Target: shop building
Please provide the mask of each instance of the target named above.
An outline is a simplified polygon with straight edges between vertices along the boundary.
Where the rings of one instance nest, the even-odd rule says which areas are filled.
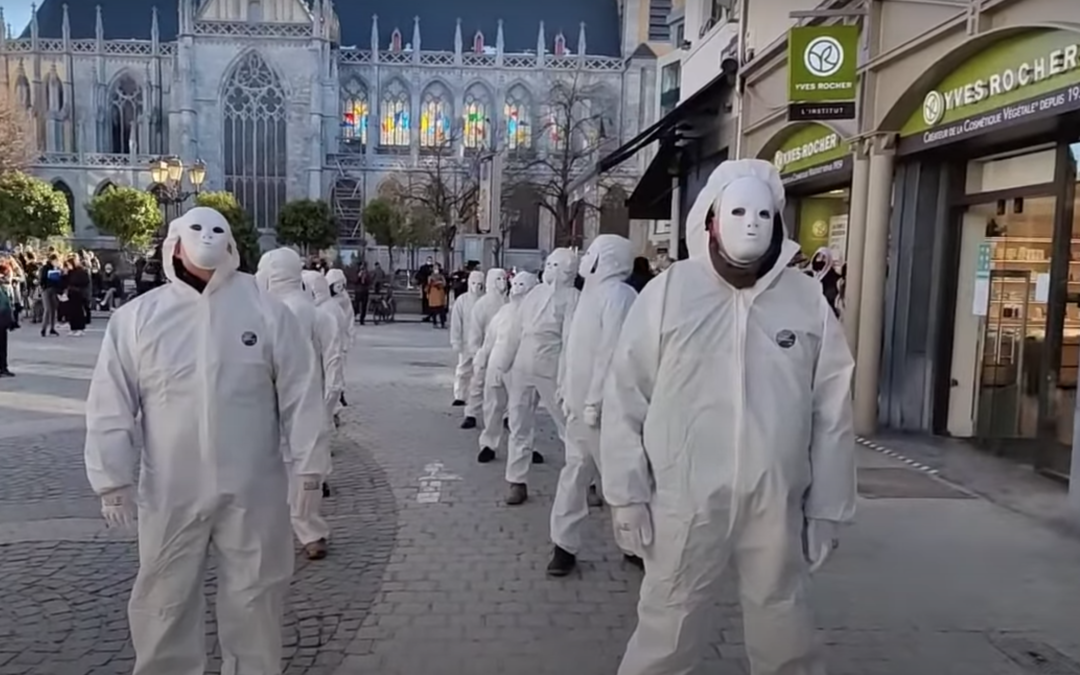
[[[839,0],[820,4],[837,15],[813,21],[860,23],[858,119],[838,122],[789,122],[786,107],[786,38],[779,36],[739,69],[745,80],[741,101],[739,156],[771,159],[781,171],[789,191],[788,227],[807,253],[823,245],[842,249],[847,265],[845,327],[857,359],[855,398],[857,432],[871,435],[880,427],[958,437],[1030,460],[1044,473],[1068,477],[1072,453],[1080,343],[1080,214],[1075,204],[1080,132],[1080,27],[1070,22],[1075,13],[1055,0],[986,0],[957,7],[899,2],[850,3]]]

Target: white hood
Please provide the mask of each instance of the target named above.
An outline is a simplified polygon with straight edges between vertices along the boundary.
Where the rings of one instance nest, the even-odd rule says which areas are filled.
[[[173,256],[177,255],[182,231],[194,223],[217,226],[224,228],[229,239],[229,251],[230,257],[227,263],[217,268],[207,287],[207,292],[220,284],[239,269],[240,259],[237,246],[228,222],[222,214],[216,210],[208,207],[194,207],[178,218],[172,221],[162,247],[162,263],[163,271],[168,280],[175,283],[178,279],[173,263]]]
[[[485,288],[485,276],[483,272],[478,271],[474,271],[469,274],[468,281],[468,293],[477,298],[481,297],[483,295]]]
[[[325,303],[331,301],[330,287],[325,276],[317,271],[311,270],[304,270],[302,273],[302,280],[304,285],[312,296],[317,306]]]
[[[288,248],[278,248],[264,254],[261,258],[255,276],[261,288],[278,297],[297,291],[303,291],[304,287],[302,279],[303,263],[298,253]]]
[[[331,268],[326,273],[326,279],[334,295],[339,295],[345,292],[347,287],[347,280],[343,270],[336,268]]]
[[[552,285],[560,288],[573,287],[577,274],[577,256],[570,248],[556,248],[548,257],[545,262],[543,279],[545,284]]]
[[[500,268],[492,268],[487,271],[485,283],[485,292],[489,294],[505,294],[507,289],[507,274],[505,270]],[[500,281],[502,287],[500,290]]]
[[[708,234],[706,223],[710,209],[715,213],[721,213],[720,203],[727,186],[739,178],[754,177],[767,183],[773,195],[776,212],[782,214],[786,203],[784,186],[777,170],[772,164],[764,160],[751,159],[724,161],[712,173],[688,213],[686,239],[688,253],[690,258],[708,258]]]
[[[581,259],[579,274],[585,279],[586,283],[597,283],[611,279],[624,280],[632,273],[634,256],[631,242],[627,239],[618,235],[602,234],[595,238],[584,255]]]

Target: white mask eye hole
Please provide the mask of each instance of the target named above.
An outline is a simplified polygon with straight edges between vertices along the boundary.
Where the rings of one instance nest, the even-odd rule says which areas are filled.
[[[190,229],[193,231],[199,232],[203,229],[201,224],[191,224]]]
[[[771,219],[772,215],[768,210],[761,210],[763,211],[759,212],[759,216],[764,219]]]
[[[225,230],[220,226],[216,226],[212,228],[213,233],[218,234],[224,234]]]
[[[739,207],[733,209],[731,213],[734,216],[740,217],[745,216],[746,212],[745,208]]]

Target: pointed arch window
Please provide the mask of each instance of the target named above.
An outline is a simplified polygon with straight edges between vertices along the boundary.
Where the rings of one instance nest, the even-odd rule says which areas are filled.
[[[486,148],[490,143],[490,117],[491,113],[490,98],[486,89],[477,84],[472,86],[467,90],[464,100],[463,122],[464,126],[463,140],[465,148],[474,149]]]
[[[53,190],[61,194],[64,199],[69,211],[69,222],[73,223],[76,215],[74,195],[67,183],[62,180],[55,180],[52,185]]]
[[[15,87],[16,98],[20,106],[26,109],[30,109],[32,104],[31,94],[29,81],[25,74],[20,74],[16,80]]]
[[[442,146],[451,140],[451,114],[452,108],[448,91],[440,84],[436,83],[429,86],[423,94],[420,125],[420,147],[431,148]]]
[[[504,106],[504,117],[506,128],[506,148],[511,151],[529,150],[532,146],[532,105],[530,93],[522,85],[515,85],[509,90]]]
[[[139,128],[143,112],[143,95],[142,88],[130,74],[124,74],[114,83],[110,93],[109,104],[110,143],[108,151],[117,154],[137,153],[143,145]]]
[[[402,37],[400,31],[397,29],[395,29],[392,34],[391,38],[390,51],[394,52],[398,52],[402,51]]]
[[[484,37],[482,31],[477,31],[474,37],[473,44],[473,52],[476,54],[484,54]]]
[[[411,126],[409,92],[399,81],[395,80],[385,87],[382,98],[382,115],[380,145],[389,147],[406,148],[410,146],[411,140]]]
[[[224,92],[224,168],[225,188],[234,194],[260,230],[276,226],[279,211],[286,199],[288,161],[287,156],[285,95],[279,79],[266,62],[257,52],[249,52],[240,59],[227,76]]]
[[[370,112],[367,88],[357,80],[351,80],[343,89],[341,126],[342,134],[342,139],[347,146],[353,146],[366,147],[368,140],[368,129]]]
[[[47,77],[46,82],[46,94],[47,108],[50,113],[58,114],[64,110],[64,96],[62,84],[58,75],[54,68]]]

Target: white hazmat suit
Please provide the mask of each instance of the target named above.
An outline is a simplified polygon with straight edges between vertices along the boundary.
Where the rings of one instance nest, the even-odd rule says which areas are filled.
[[[544,283],[537,286],[524,298],[519,308],[521,335],[512,366],[509,386],[509,413],[510,431],[506,477],[514,495],[514,486],[524,487],[530,463],[531,438],[538,399],[548,411],[555,424],[560,440],[565,441],[565,420],[561,404],[559,386],[564,367],[563,350],[565,339],[580,293],[574,286],[578,266],[576,256],[570,249],[560,248],[552,252],[545,262]]]
[[[332,347],[326,346],[340,356],[336,359],[331,359],[331,369],[336,366],[334,378],[330,379],[329,383],[335,385],[336,394],[332,400],[327,400],[326,403],[332,419],[339,408],[345,387],[345,372],[348,349],[347,344],[351,329],[342,322],[343,313],[339,305],[333,299],[329,285],[324,275],[314,270],[303,270],[301,277],[303,284],[313,301],[319,316],[319,331],[324,344],[333,339],[336,344]],[[331,328],[336,337],[331,338]]]
[[[645,288],[626,319],[606,386],[601,437],[602,481],[620,547],[643,557],[646,571],[640,592],[638,623],[620,666],[619,675],[689,675],[706,652],[709,609],[718,598],[721,574],[730,564],[738,575],[747,650],[753,675],[824,675],[806,594],[811,564],[820,565],[831,551],[836,524],[851,519],[857,502],[849,383],[854,365],[841,329],[815,281],[787,265],[799,248],[782,232],[783,188],[775,168],[761,160],[742,160],[718,166],[688,217],[690,259],[677,263]],[[716,215],[710,232],[703,227],[710,207]]]
[[[520,336],[518,309],[522,300],[539,283],[536,275],[528,272],[520,272],[513,277],[510,290],[510,302],[502,306],[489,323],[482,346],[475,359],[484,364],[484,387],[482,408],[484,421],[484,427],[479,438],[480,452],[478,459],[482,464],[495,459],[495,452],[501,445],[503,434],[503,420],[507,413],[508,396],[506,383]],[[532,431],[529,429],[528,448],[533,446]]]
[[[355,328],[355,312],[347,288],[347,279],[342,269],[332,268],[326,272],[326,279],[329,285],[331,296],[339,309],[342,319],[344,348],[346,356],[351,349]]]
[[[468,350],[474,355],[473,370],[467,395],[467,403],[464,413],[465,419],[462,428],[471,428],[475,426],[476,418],[482,415],[487,359],[478,357],[486,335],[487,328],[496,314],[508,301],[508,283],[506,271],[498,268],[489,269],[486,275],[484,296],[476,302],[465,327],[465,340]]]
[[[323,402],[326,415],[325,422],[329,426],[334,407],[343,388],[342,375],[342,348],[338,327],[331,316],[317,308],[302,282],[303,263],[298,253],[288,248],[280,248],[265,253],[260,260],[256,277],[263,289],[283,302],[294,314],[314,346],[323,388]],[[290,465],[290,497],[293,531],[304,548],[329,538],[329,527],[317,508],[306,514],[299,513],[296,496],[300,486],[299,477]]]
[[[485,277],[482,272],[474,271],[469,274],[467,293],[457,298],[452,306],[450,338],[452,348],[457,356],[453,388],[454,404],[458,406],[465,405],[472,373],[474,352],[470,350],[466,335],[466,328],[473,309],[477,302],[484,296]]]
[[[136,659],[134,675],[203,675],[206,660],[203,581],[208,557],[212,551],[218,564],[217,619],[225,672],[281,674],[281,625],[285,595],[293,570],[293,550],[289,528],[288,479],[280,441],[284,432],[293,467],[311,488],[300,502],[311,508],[330,461],[320,378],[311,341],[285,305],[261,292],[252,276],[236,272],[240,259],[226,219],[213,209],[195,208],[171,223],[163,248],[163,268],[170,282],[123,305],[109,321],[87,399],[86,467],[91,486],[103,499],[103,513],[110,524],[128,523],[132,501],[138,504],[139,569],[128,608]],[[205,285],[187,268],[175,268],[173,255],[181,241],[186,265],[214,272]],[[140,465],[137,501],[132,496],[136,465]]]
[[[624,237],[604,234],[594,240],[581,260],[579,273],[584,279],[584,286],[570,325],[565,351],[565,375],[562,383],[563,405],[566,420],[565,464],[561,472],[550,520],[552,542],[564,551],[576,556],[581,547],[581,530],[588,513],[587,499],[590,483],[599,479],[600,421],[605,381],[624,320],[638,294],[626,281],[632,270],[634,256],[631,242]]]

